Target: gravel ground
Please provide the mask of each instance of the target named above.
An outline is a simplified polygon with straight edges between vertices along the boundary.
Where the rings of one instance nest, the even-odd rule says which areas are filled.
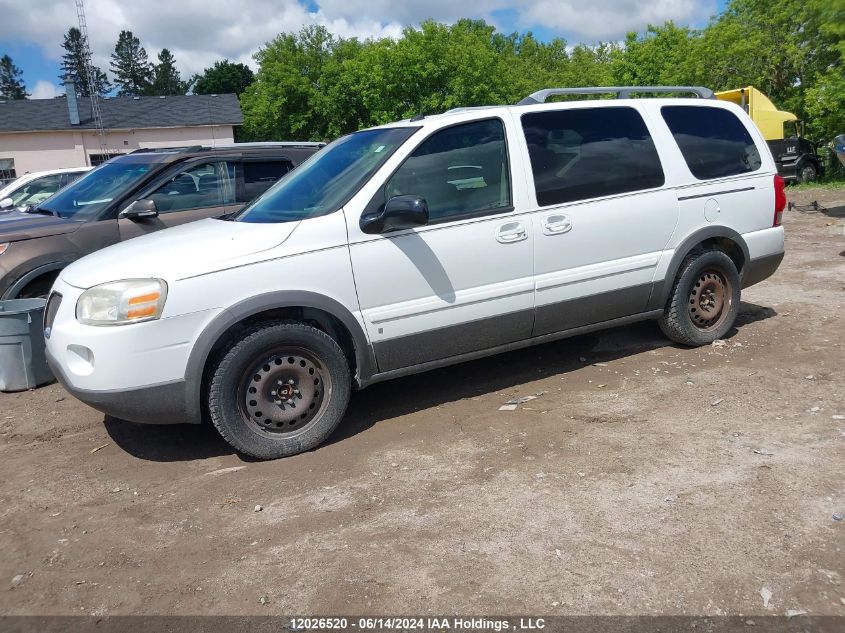
[[[19,394],[0,394],[0,585],[0,612],[11,614],[332,614],[451,613],[474,614],[782,614],[793,608],[813,614],[845,615],[845,519],[845,475],[845,240],[841,217],[787,212],[787,257],[775,277],[744,292],[740,320],[722,345],[690,350],[668,344],[654,323],[637,324],[381,384],[354,395],[346,422],[325,447],[268,464],[241,459],[207,427],[148,427],[109,419],[71,398],[57,384]],[[845,189],[802,190],[792,198],[845,209]],[[506,400],[536,394],[514,411],[498,410]]]

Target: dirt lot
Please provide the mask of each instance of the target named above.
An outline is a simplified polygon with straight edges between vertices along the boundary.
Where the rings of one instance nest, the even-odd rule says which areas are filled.
[[[104,418],[53,385],[29,393],[0,394],[0,612],[22,614],[216,613],[221,614],[537,613],[552,614],[782,614],[789,608],[830,615],[845,615],[845,522],[832,516],[845,514],[845,241],[842,218],[791,211],[786,216],[789,252],[777,276],[746,291],[737,327],[723,345],[691,350],[667,344],[654,323],[629,326],[379,385],[355,395],[347,421],[327,446],[293,458],[267,463],[243,460],[209,429],[193,427],[147,427]],[[845,190],[804,190],[799,197],[845,207]],[[542,393],[513,412],[498,410],[507,399]],[[760,593],[763,587],[772,593],[766,610]]]

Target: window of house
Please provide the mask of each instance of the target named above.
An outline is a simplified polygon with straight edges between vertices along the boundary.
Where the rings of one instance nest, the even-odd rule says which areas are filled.
[[[4,186],[8,184],[13,180],[17,178],[15,167],[14,159],[8,158],[0,158],[0,186]]]
[[[439,131],[421,143],[389,180],[384,189],[385,201],[400,195],[418,195],[427,201],[431,223],[471,216],[500,212],[512,207],[506,146],[503,123],[497,118],[453,126]]]
[[[538,205],[545,206],[659,187],[665,183],[663,170],[652,138],[639,112],[629,107],[607,107],[603,108],[581,108],[530,113],[522,116],[521,121],[529,151]]]
[[[702,180],[731,176],[755,171],[761,167],[762,161],[758,150],[748,130],[734,114],[726,109],[702,106],[663,106],[660,111],[674,137],[690,170],[695,177]]]

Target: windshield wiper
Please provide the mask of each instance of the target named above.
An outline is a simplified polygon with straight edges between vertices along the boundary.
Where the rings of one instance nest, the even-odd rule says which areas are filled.
[[[36,207],[32,205],[28,205],[22,209],[24,213],[46,215],[50,216],[61,217],[58,212],[46,208],[40,207]]]

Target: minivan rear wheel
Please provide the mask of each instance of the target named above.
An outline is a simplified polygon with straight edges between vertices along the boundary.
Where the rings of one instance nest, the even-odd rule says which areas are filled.
[[[257,326],[243,333],[223,355],[212,374],[208,388],[208,407],[211,420],[224,439],[238,451],[262,459],[272,459],[297,454],[319,445],[335,430],[344,415],[351,391],[351,372],[343,351],[333,339],[317,328],[295,321],[275,321]]]
[[[706,345],[724,336],[734,324],[740,303],[740,277],[735,265],[728,255],[720,251],[704,251],[690,254],[682,263],[668,303],[659,322],[661,329],[668,338],[675,342],[691,346]]]

